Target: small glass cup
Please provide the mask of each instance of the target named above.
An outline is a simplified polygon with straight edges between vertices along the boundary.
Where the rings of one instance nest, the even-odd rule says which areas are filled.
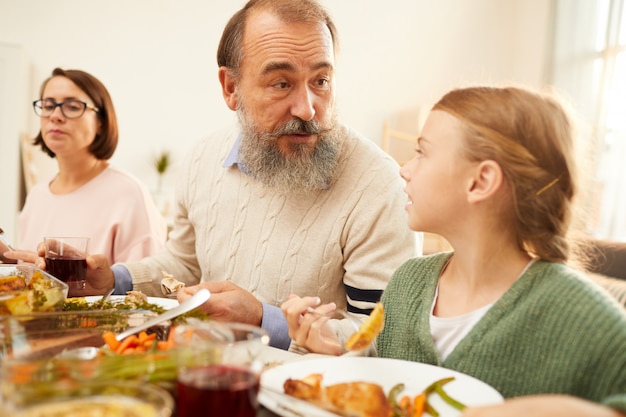
[[[70,290],[84,289],[86,285],[86,280],[85,276],[87,267],[86,258],[88,251],[89,237],[44,237],[45,253],[46,271],[60,280],[68,284]]]
[[[187,324],[177,326],[174,331],[174,338],[177,349],[177,417],[202,417],[208,415],[238,417],[255,417],[258,406],[257,398],[260,385],[260,374],[264,364],[258,359],[264,346],[269,343],[269,336],[261,327],[238,323],[221,323],[213,321],[202,321],[195,319],[189,319]]]

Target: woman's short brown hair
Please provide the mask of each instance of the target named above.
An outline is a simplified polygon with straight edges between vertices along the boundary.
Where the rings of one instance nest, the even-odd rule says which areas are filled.
[[[43,92],[48,82],[55,76],[62,76],[67,78],[88,95],[98,109],[97,115],[102,126],[88,149],[97,159],[104,160],[110,159],[113,155],[118,143],[118,128],[116,116],[113,104],[110,96],[106,88],[97,78],[86,72],[79,70],[64,70],[60,68],[56,68],[52,71],[52,75],[44,81],[41,87],[39,97],[43,99]],[[45,144],[40,130],[33,142],[34,145],[40,145],[43,151],[47,153],[50,157],[55,157],[55,153],[50,150]]]

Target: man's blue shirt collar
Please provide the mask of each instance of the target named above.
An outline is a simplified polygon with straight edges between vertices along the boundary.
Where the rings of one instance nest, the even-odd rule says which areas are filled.
[[[225,168],[231,167],[236,164],[240,169],[241,162],[239,156],[240,145],[241,133],[237,138],[234,144],[224,162],[222,166]]]

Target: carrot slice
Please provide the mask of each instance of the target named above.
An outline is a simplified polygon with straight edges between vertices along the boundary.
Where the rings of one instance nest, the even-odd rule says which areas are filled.
[[[135,335],[131,335],[124,339],[120,344],[116,350],[117,353],[122,353],[125,351],[129,348],[133,348],[137,346],[138,342],[138,337]]]
[[[157,335],[156,334],[156,333],[147,334],[145,331],[141,331],[138,336],[139,342],[139,344],[143,345],[147,341],[151,341],[155,339]]]
[[[426,394],[423,392],[420,394],[416,395],[413,401],[413,404],[412,417],[420,417],[423,415],[425,407],[426,398]]]
[[[171,349],[174,348],[175,344],[174,338],[175,328],[171,327],[167,338],[167,343],[168,345],[167,349]],[[192,329],[189,329],[185,335],[186,338],[191,338],[193,331]]]
[[[410,416],[411,404],[411,400],[409,396],[408,395],[404,395],[400,400],[398,403],[398,407],[402,410],[404,411],[404,415]]]
[[[103,339],[108,347],[113,351],[117,351],[117,350],[121,343],[116,339],[116,336],[113,332],[109,331],[105,331],[102,336]]]

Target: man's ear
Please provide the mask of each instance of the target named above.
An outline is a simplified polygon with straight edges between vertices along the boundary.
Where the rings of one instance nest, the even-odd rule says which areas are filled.
[[[467,190],[468,202],[473,203],[479,202],[489,198],[496,194],[502,187],[504,179],[504,174],[499,164],[492,160],[486,160],[479,163],[474,169],[473,175],[470,179]]]
[[[231,73],[229,69],[225,67],[220,67],[218,71],[218,76],[220,83],[222,87],[222,93],[225,101],[227,105],[230,109],[234,111],[237,109],[238,101],[238,96],[236,93],[236,84],[235,80],[231,75]]]

